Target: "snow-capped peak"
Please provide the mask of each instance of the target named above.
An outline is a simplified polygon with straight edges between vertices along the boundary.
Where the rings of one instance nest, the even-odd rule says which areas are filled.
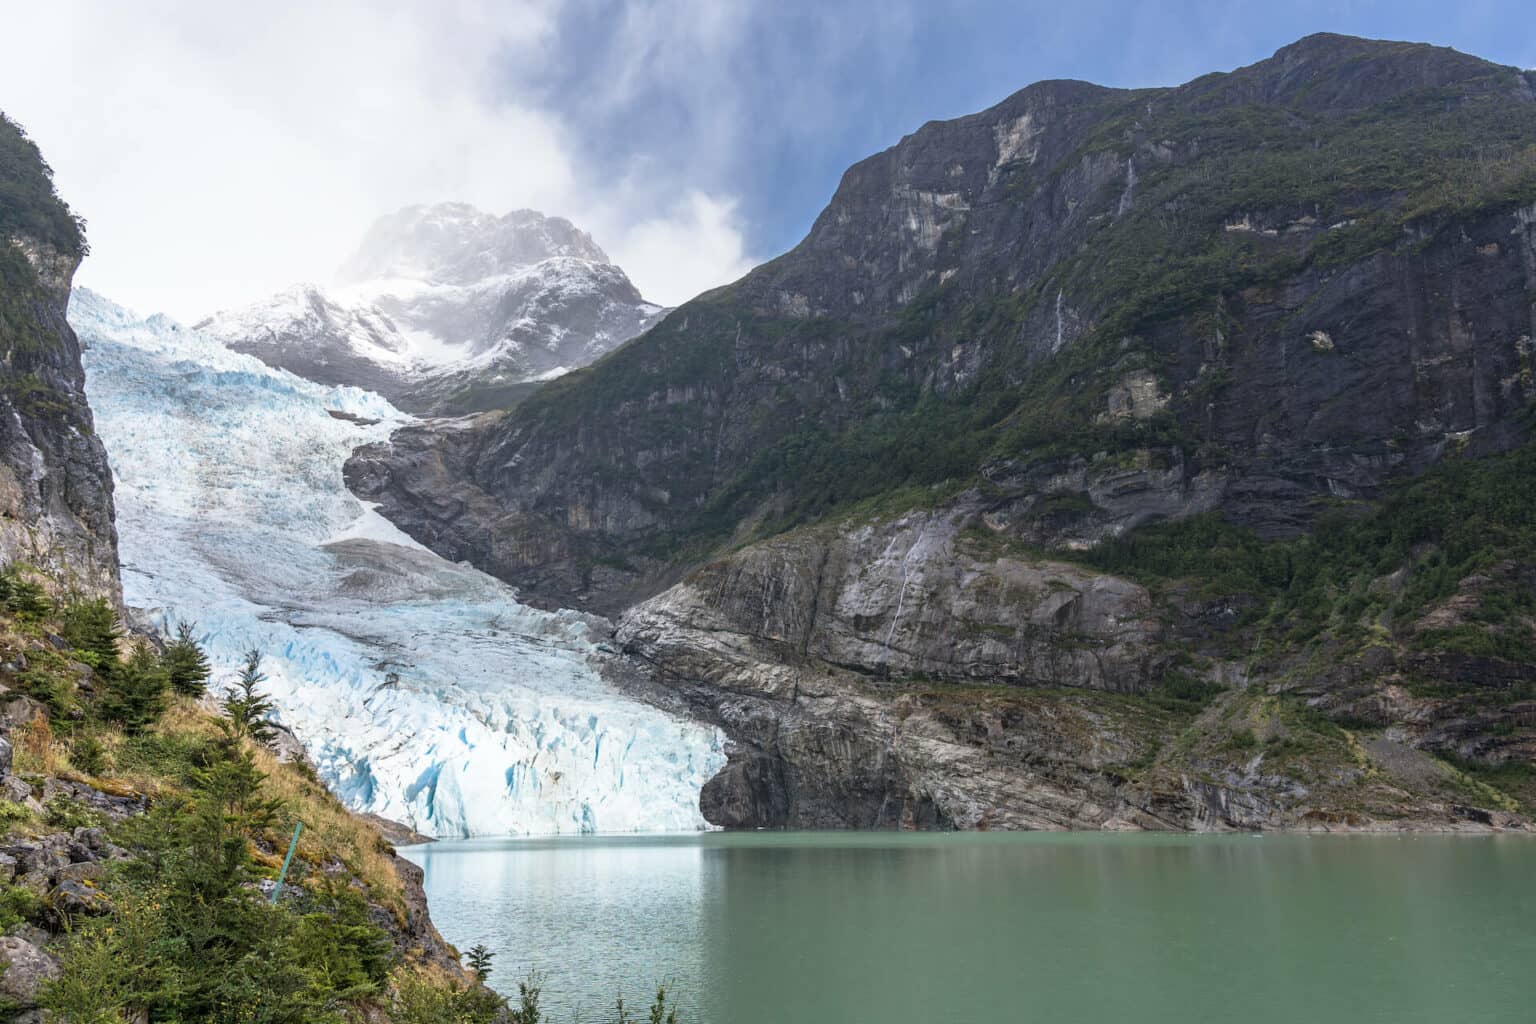
[[[606,254],[588,235],[564,219],[525,209],[497,217],[462,202],[407,207],[376,221],[338,275],[340,281],[351,284],[379,279],[402,278],[434,283],[467,284],[554,257],[572,257],[600,264],[610,263]]]
[[[565,220],[526,209],[495,217],[462,202],[405,208],[378,221],[340,275],[346,284],[328,291],[312,284],[297,285],[248,307],[216,314],[195,326],[232,348],[321,383],[355,385],[378,391],[414,412],[446,408],[444,396],[462,396],[482,385],[503,388],[509,383],[538,381],[590,362],[650,326],[665,310],[644,301],[627,277],[586,234]]]

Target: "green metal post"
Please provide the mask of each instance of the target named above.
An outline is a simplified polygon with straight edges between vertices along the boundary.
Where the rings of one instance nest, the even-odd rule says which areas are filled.
[[[272,905],[276,905],[283,887],[284,881],[294,855],[299,837],[303,827],[302,820],[296,825],[288,851],[282,866],[280,874],[274,887],[270,901]]]

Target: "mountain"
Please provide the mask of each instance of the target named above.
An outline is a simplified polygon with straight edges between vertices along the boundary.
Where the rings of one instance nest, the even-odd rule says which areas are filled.
[[[81,223],[54,192],[50,169],[18,125],[0,114],[0,564],[25,563],[44,574],[53,590],[104,596],[117,602],[119,590],[112,480],[103,446],[96,434],[85,394],[80,345],[65,319],[73,275],[87,250]]]
[[[658,681],[657,699],[678,701],[731,736],[731,765],[705,789],[705,814],[718,824],[979,827],[1483,827],[1531,800],[1535,661],[1529,480],[1536,281],[1536,75],[1428,45],[1313,35],[1252,66],[1165,89],[1115,90],[1079,82],[1038,82],[980,114],[930,125],[850,169],[803,243],[734,284],[685,303],[640,338],[469,431],[404,430],[349,463],[349,483],[422,544],[503,577],[533,599],[623,614],[617,636]]]
[[[647,328],[664,310],[645,302],[627,277],[590,238],[567,221],[523,209],[498,218],[461,203],[409,207],[376,222],[340,273],[341,286],[332,291],[301,284],[246,308],[217,313],[195,327],[232,348],[320,383],[362,387],[379,392],[411,411],[460,413],[507,406],[538,387],[536,383],[590,362]]]

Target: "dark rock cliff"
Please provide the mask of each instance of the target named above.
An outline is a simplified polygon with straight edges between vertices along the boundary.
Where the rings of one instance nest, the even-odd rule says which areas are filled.
[[[997,523],[1045,544],[1085,544],[1151,519],[1217,508],[1274,536],[1297,532],[1330,497],[1375,495],[1385,480],[1423,470],[1451,447],[1503,451],[1525,435],[1516,416],[1531,399],[1536,273],[1536,107],[1530,75],[1434,47],[1314,36],[1257,65],[1173,89],[1118,91],[1075,82],[1040,82],[981,114],[924,127],[891,149],[852,167],[802,245],[729,287],[701,296],[598,365],[560,380],[458,449],[457,475],[521,523],[520,540],[490,539],[476,516],[390,476],[388,453],[373,452],[366,493],[408,530],[551,601],[617,610],[636,592],[662,586],[721,542],[763,536],[873,496],[983,476],[997,490]]]
[[[420,541],[510,580],[530,599],[624,613],[617,638],[649,670],[651,698],[722,725],[734,743],[730,765],[704,792],[705,813],[720,824],[853,827],[1448,828],[1517,825],[1536,743],[1529,711],[1534,593],[1522,584],[1536,555],[1508,538],[1496,637],[1473,594],[1487,565],[1398,517],[1380,533],[1415,538],[1401,550],[1328,554],[1329,576],[1292,570],[1321,554],[1304,540],[1339,514],[1365,516],[1405,481],[1448,464],[1527,450],[1536,376],[1536,77],[1437,47],[1314,35],[1253,66],[1170,89],[1120,91],[1074,82],[1040,82],[978,115],[930,125],[852,168],[803,243],[734,284],[699,297],[597,365],[554,382],[514,411],[439,435],[429,426],[357,454],[348,482]],[[1207,523],[1215,536],[1283,543],[1289,582],[1167,579],[1092,569],[1091,554],[1160,523]],[[1475,774],[1511,766],[1515,798]]]
[[[59,589],[120,599],[111,476],[103,445],[94,432],[85,393],[79,342],[65,318],[72,278],[85,250],[79,224],[53,192],[50,173],[36,148],[14,123],[0,116],[0,563],[25,562],[42,572]]]

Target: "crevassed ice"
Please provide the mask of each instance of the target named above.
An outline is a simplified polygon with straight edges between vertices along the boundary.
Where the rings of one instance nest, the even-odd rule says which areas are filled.
[[[280,720],[305,743],[322,777],[345,802],[439,836],[704,828],[696,803],[701,786],[724,762],[720,735],[615,693],[594,669],[595,648],[583,615],[522,607],[507,586],[471,568],[448,562],[417,545],[345,489],[341,468],[355,446],[384,438],[407,417],[373,392],[316,385],[237,353],[162,316],[143,320],[85,289],[76,289],[68,317],[86,345],[87,392],[114,471],[125,600],[162,623],[192,620],[215,665],[215,686],[228,685],[246,649],[260,647]],[[380,422],[366,426],[330,416],[328,409]]]

